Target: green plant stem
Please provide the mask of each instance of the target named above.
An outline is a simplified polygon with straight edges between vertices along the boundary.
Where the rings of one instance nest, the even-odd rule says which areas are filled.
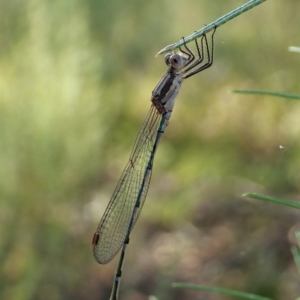
[[[300,209],[300,203],[293,201],[279,198],[268,196],[258,194],[254,193],[247,193],[243,194],[244,197],[248,197],[251,198],[265,201],[269,202],[273,202],[278,204],[295,208]]]
[[[174,283],[173,282],[172,287],[177,288],[181,288],[185,289],[203,291],[221,294],[224,295],[239,297],[243,299],[254,300],[272,300],[272,299],[265,297],[264,297],[257,295],[244,292],[227,289],[214,287],[204,286],[192,284],[178,283]]]
[[[248,94],[260,94],[274,96],[281,97],[285,98],[298,99],[300,100],[300,95],[296,94],[286,93],[281,92],[277,92],[262,90],[233,90],[231,91],[235,93]]]
[[[252,0],[242,5],[234,10],[219,18],[215,21],[205,26],[201,29],[195,32],[187,37],[176,42],[165,47],[159,51],[156,55],[157,56],[175,49],[181,46],[185,43],[187,43],[196,39],[201,36],[205,33],[207,33],[224,24],[230,20],[238,16],[256,6],[266,1],[267,0]]]

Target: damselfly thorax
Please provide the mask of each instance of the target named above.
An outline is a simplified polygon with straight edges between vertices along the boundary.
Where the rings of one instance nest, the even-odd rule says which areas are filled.
[[[176,97],[182,84],[183,79],[188,78],[210,67],[213,62],[213,38],[216,28],[211,35],[211,50],[206,34],[203,35],[200,40],[200,46],[197,40],[194,41],[195,45],[195,53],[192,52],[184,42],[183,47],[179,47],[178,53],[168,53],[165,57],[165,62],[169,67],[165,75],[161,79],[153,91],[151,100],[157,111],[161,114],[172,111],[173,109]]]

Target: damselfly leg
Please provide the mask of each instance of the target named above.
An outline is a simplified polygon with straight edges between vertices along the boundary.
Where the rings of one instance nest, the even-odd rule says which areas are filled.
[[[179,47],[180,52],[186,55],[186,62],[182,70],[184,80],[185,79],[190,77],[208,68],[212,65],[213,61],[214,42],[213,38],[216,30],[216,27],[211,36],[211,47],[206,34],[203,35],[200,40],[200,47],[196,38],[195,42],[195,46],[196,50],[194,54],[186,44],[183,45],[184,49],[181,47]]]

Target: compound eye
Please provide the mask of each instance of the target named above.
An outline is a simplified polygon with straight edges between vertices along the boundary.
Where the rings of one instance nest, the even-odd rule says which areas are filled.
[[[170,66],[170,57],[173,55],[169,53],[170,54],[166,54],[165,57],[165,62],[167,66]]]
[[[183,65],[183,61],[181,56],[177,54],[172,54],[174,55],[171,55],[169,59],[169,63],[172,67],[176,69],[180,69]]]

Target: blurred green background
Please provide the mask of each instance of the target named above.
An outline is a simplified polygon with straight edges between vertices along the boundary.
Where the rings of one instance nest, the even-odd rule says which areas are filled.
[[[166,69],[163,57],[155,58],[157,51],[213,21],[247,1],[229,0],[148,1],[58,0],[1,0],[0,5],[0,221],[0,298],[11,300],[108,299],[118,258],[104,266],[97,264],[92,255],[91,239],[129,156],[136,135],[149,109],[151,92]],[[179,281],[237,289],[278,299],[295,299],[300,293],[299,277],[290,252],[290,246],[294,243],[293,232],[299,220],[297,211],[240,197],[245,192],[256,192],[298,200],[300,187],[300,102],[265,96],[251,96],[231,93],[231,89],[262,89],[300,93],[299,73],[300,55],[286,51],[289,46],[300,46],[298,13],[300,4],[299,0],[281,1],[270,0],[218,28],[215,37],[215,62],[211,68],[184,82],[169,125],[158,149],[149,193],[141,215],[132,234],[123,272],[120,300],[143,300],[154,294],[159,299],[225,299],[219,295],[173,290],[169,284]]]

